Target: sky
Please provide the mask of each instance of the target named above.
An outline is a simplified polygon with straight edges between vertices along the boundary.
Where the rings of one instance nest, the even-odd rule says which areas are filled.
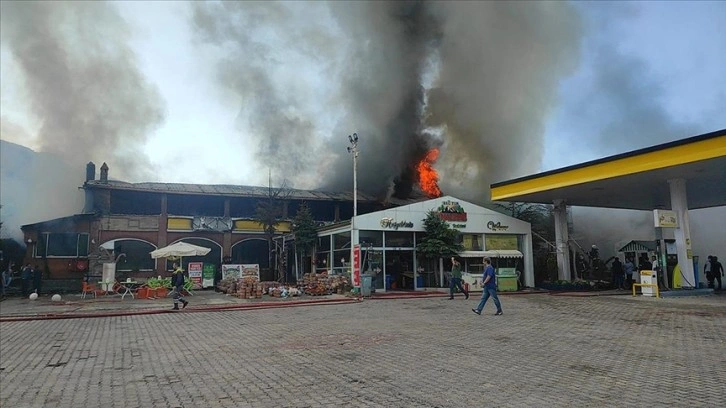
[[[352,171],[347,136],[356,131],[360,138],[359,187],[372,194],[405,196],[412,188],[410,169],[431,147],[442,150],[436,167],[443,192],[477,203],[485,202],[492,183],[726,128],[726,2],[330,2],[3,2],[0,38],[0,138],[58,158],[39,161],[44,166],[63,164],[63,169],[35,170],[33,174],[75,173],[81,185],[86,162],[109,163],[111,177],[133,182],[150,181],[222,184],[266,185],[270,174],[274,183],[309,189],[351,190]],[[50,212],[69,214],[60,198]],[[33,191],[17,193],[1,189],[4,196],[38,195]]]

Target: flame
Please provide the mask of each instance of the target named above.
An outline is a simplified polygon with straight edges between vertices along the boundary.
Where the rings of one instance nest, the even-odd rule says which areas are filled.
[[[419,184],[421,188],[429,197],[434,198],[442,196],[442,193],[438,185],[439,177],[437,171],[432,167],[438,158],[439,154],[439,148],[433,148],[427,152],[426,156],[417,164],[417,169],[419,180]]]

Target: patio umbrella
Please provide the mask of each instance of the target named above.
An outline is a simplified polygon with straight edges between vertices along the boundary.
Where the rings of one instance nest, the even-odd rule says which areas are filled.
[[[163,258],[193,256],[202,256],[207,254],[212,250],[209,248],[189,244],[184,242],[177,242],[177,243],[161,248],[155,250],[150,253],[153,259]]]

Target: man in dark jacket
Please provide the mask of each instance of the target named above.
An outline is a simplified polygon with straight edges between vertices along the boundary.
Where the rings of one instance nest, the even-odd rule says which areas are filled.
[[[21,272],[22,286],[21,284],[22,291],[22,295],[26,298],[29,294],[29,289],[30,289],[33,277],[33,272],[32,268],[29,263],[22,268]]]
[[[43,271],[42,271],[40,267],[36,264],[33,269],[33,291],[39,295],[41,294],[42,276]]]
[[[188,301],[187,301],[182,297],[181,292],[183,289],[185,280],[183,270],[178,264],[174,263],[173,266],[174,270],[172,274],[171,283],[174,288],[173,298],[174,306],[172,310],[179,310],[178,305],[180,301],[182,304],[182,308],[184,308],[188,305]]]

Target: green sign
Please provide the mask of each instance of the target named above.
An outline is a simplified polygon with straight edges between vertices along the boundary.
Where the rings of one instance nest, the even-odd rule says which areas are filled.
[[[214,281],[216,270],[216,268],[214,264],[205,263],[203,267],[202,278],[202,287],[205,288],[214,286]]]

